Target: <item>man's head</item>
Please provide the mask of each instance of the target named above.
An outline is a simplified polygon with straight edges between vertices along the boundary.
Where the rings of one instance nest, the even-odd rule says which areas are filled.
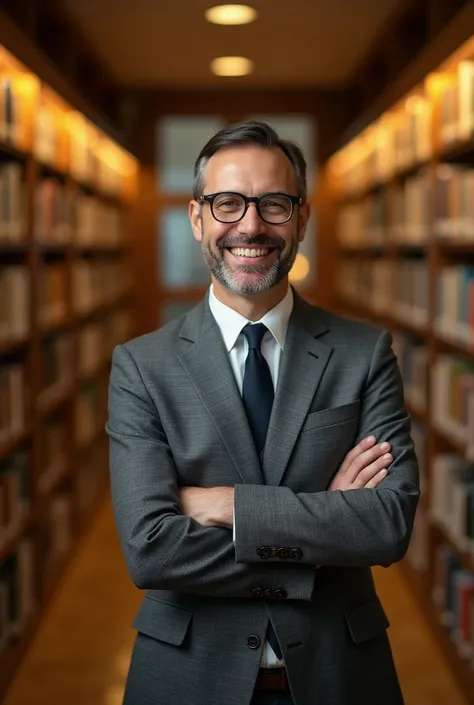
[[[193,196],[189,211],[194,236],[201,244],[203,255],[212,273],[214,281],[236,294],[243,296],[253,296],[264,293],[279,285],[286,287],[287,278],[304,235],[309,215],[309,207],[306,202],[306,163],[300,148],[292,142],[280,139],[274,130],[264,123],[249,121],[228,126],[219,132],[205,145],[196,162]],[[258,202],[244,200],[250,198],[261,198]]]

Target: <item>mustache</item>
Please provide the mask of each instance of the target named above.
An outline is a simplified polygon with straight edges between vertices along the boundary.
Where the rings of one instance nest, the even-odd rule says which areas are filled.
[[[264,235],[253,237],[248,237],[241,235],[239,236],[224,236],[216,243],[217,247],[221,250],[236,247],[247,247],[252,246],[267,247],[283,249],[285,244],[282,238],[275,236],[268,236]]]

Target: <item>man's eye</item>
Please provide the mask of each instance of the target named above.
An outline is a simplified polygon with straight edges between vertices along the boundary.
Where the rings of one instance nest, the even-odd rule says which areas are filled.
[[[232,208],[239,207],[240,204],[235,200],[230,199],[225,201],[221,201],[216,204],[218,208]]]

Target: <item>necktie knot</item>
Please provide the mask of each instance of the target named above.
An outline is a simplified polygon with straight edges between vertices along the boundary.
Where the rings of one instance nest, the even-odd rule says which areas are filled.
[[[249,323],[244,327],[242,331],[246,338],[250,349],[255,349],[260,350],[262,340],[265,333],[268,329],[263,323],[251,324]]]

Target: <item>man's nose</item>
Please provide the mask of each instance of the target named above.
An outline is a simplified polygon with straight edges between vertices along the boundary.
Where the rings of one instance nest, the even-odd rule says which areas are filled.
[[[239,232],[247,234],[259,234],[265,231],[265,224],[258,214],[257,208],[255,203],[250,203],[244,216],[239,223]]]

